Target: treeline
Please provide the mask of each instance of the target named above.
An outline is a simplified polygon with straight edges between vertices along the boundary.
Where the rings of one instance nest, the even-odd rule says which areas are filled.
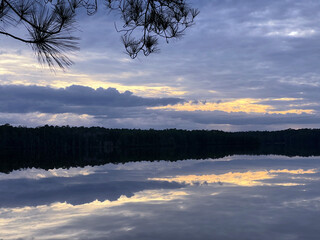
[[[102,156],[118,149],[139,148],[173,148],[206,146],[213,145],[257,145],[256,138],[240,133],[229,133],[221,131],[214,131],[196,130],[190,131],[173,129],[161,130],[113,129],[108,129],[100,127],[93,127],[87,128],[83,127],[55,126],[46,126],[34,128],[19,127],[15,127],[8,125],[2,125],[0,128],[0,152],[8,152],[12,151],[14,154],[25,153],[38,155],[40,153],[45,153],[49,156],[62,156],[66,154],[77,156]]]
[[[231,132],[198,130],[193,131],[173,129],[160,130],[114,129],[109,129],[98,127],[90,127],[46,126],[34,128],[14,127],[7,124],[0,126],[0,171],[5,172],[24,167],[38,167],[45,168],[62,167],[102,164],[108,162],[118,163],[130,161],[149,160],[179,160],[191,158],[214,158],[237,154],[280,154],[292,156],[297,155],[303,156],[320,155],[320,129],[311,129],[272,131]]]

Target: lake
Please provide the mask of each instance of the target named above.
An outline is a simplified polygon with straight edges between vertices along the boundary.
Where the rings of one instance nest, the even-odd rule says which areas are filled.
[[[107,164],[99,166],[76,167],[45,170],[32,168],[12,171],[8,174],[0,172],[0,239],[133,239],[142,240],[156,239],[160,240],[179,239],[219,239],[223,240],[234,239],[240,240],[289,239],[318,240],[320,235],[320,157],[291,157],[272,155],[256,156],[236,155],[217,159],[174,161],[136,162],[121,164]]]

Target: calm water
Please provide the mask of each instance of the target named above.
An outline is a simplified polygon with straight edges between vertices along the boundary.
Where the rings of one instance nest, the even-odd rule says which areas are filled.
[[[170,162],[140,162],[117,165],[109,164],[102,166],[80,168],[44,170],[36,169],[27,169],[4,174],[0,173],[0,239],[135,239],[139,240],[162,239],[219,239],[223,240],[234,239],[240,240],[289,239],[318,240],[320,235],[320,157],[303,158],[299,157],[292,158],[280,156],[234,156],[229,158]]]

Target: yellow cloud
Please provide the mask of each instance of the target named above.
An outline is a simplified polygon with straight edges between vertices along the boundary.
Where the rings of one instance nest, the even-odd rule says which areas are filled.
[[[293,170],[283,169],[281,170],[271,170],[268,172],[273,173],[282,173],[297,174],[312,174],[317,173],[317,170],[316,169],[302,170],[304,169]]]
[[[244,98],[238,99],[218,103],[214,102],[199,103],[195,104],[190,101],[182,104],[155,107],[149,109],[159,109],[179,111],[222,111],[230,113],[233,112],[256,113],[269,114],[281,114],[294,113],[298,114],[305,113],[309,113],[309,114],[315,111],[311,109],[293,109],[281,111],[275,111],[274,108],[270,105],[263,104],[259,104],[259,102],[270,100],[271,99],[261,99]],[[288,101],[297,100],[293,98],[281,98],[279,99],[272,99],[274,100]]]

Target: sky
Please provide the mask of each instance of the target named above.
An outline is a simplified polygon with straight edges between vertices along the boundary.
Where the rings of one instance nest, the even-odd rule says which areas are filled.
[[[185,31],[185,35],[182,39],[166,42],[160,38],[160,52],[146,57],[142,56],[132,59],[124,53],[124,47],[114,26],[121,24],[118,15],[109,13],[102,5],[94,16],[80,16],[75,35],[80,37],[80,51],[69,56],[75,62],[69,69],[52,72],[45,66],[39,64],[29,45],[0,35],[0,124],[19,125],[33,127],[45,125],[96,126],[115,128],[165,129],[169,128],[186,129],[217,129],[226,131],[277,130],[291,128],[320,128],[320,2],[315,0],[260,1],[256,0],[189,0],[190,5],[199,9],[200,13],[195,20],[195,25]]]

